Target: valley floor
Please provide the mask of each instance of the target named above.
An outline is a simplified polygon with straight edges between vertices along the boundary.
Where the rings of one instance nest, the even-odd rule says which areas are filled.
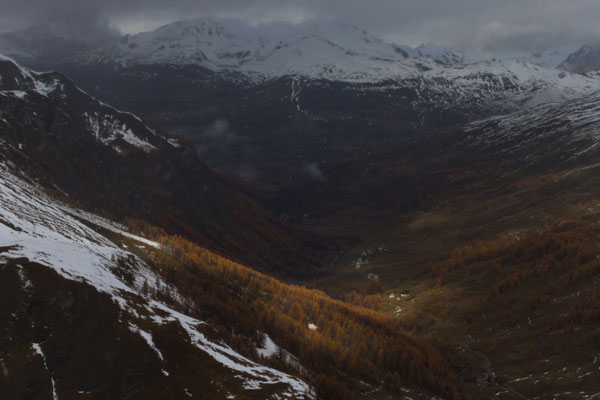
[[[358,292],[363,300],[375,294],[377,299],[370,301],[369,306],[383,310],[405,322],[406,326],[443,350],[457,367],[470,395],[478,399],[600,399],[600,347],[597,311],[600,276],[600,203],[598,189],[598,165],[591,166],[520,179],[499,186],[493,182],[473,193],[454,193],[440,199],[430,207],[409,213],[393,212],[380,213],[367,209],[351,209],[326,218],[305,221],[304,227],[332,236],[352,236],[361,239],[339,261],[334,275],[320,280],[315,286],[335,296],[352,300],[351,292]]]

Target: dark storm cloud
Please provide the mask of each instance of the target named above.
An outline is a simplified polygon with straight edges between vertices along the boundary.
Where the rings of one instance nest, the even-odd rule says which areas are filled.
[[[413,45],[429,41],[449,44],[462,50],[504,51],[517,50],[537,50],[566,45],[577,45],[600,38],[600,1],[594,0],[339,0],[101,0],[0,0],[0,30],[6,30],[40,22],[71,27],[86,32],[97,32],[113,28],[130,33],[155,27],[160,24],[201,15],[242,18],[252,23],[275,21],[289,21],[294,23],[310,20],[334,21],[356,24],[372,32],[403,43]]]

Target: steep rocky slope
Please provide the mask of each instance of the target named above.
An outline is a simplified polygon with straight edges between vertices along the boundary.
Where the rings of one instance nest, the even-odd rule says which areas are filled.
[[[159,248],[158,244],[127,233],[124,227],[94,215],[72,208],[49,197],[3,156],[0,165],[0,266],[2,307],[0,313],[3,324],[0,340],[1,389],[7,399],[32,398],[68,398],[74,396],[89,398],[180,398],[209,395],[213,398],[230,398],[236,396],[251,398],[311,398],[309,386],[297,378],[257,364],[238,354],[220,340],[210,326],[181,312],[189,308],[189,302],[178,294],[176,289],[164,282],[155,264],[141,258],[148,248]],[[169,293],[162,301],[153,291]]]
[[[13,161],[45,182],[52,188],[89,209],[119,218],[140,218],[201,242],[205,246],[273,273],[298,275],[317,273],[326,262],[323,251],[329,246],[314,237],[283,224],[247,196],[232,182],[208,169],[191,146],[148,127],[133,115],[116,110],[89,96],[61,75],[52,73],[39,74],[20,67],[11,61],[5,59],[0,61],[0,126],[3,141],[12,146]]]

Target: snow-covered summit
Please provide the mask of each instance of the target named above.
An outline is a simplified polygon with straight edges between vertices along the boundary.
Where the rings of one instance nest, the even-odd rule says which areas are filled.
[[[342,25],[306,23],[296,25],[286,24],[275,24],[251,26],[236,20],[201,18],[193,20],[175,22],[152,31],[124,37],[119,43],[102,48],[87,57],[86,62],[93,63],[97,62],[124,67],[139,64],[153,64],[198,65],[216,71],[232,70],[244,73],[253,73],[269,77],[294,74],[331,79],[379,80],[401,75],[413,70],[434,68],[438,63],[459,63],[463,58],[455,51],[446,47],[431,44],[414,49],[388,42],[352,25]]]

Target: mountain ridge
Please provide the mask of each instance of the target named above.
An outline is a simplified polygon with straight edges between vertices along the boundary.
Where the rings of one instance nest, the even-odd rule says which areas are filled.
[[[425,64],[430,68],[439,63],[462,63],[462,56],[451,48],[429,44],[415,49],[382,40],[353,25],[305,24],[293,25],[251,26],[225,19],[200,18],[172,23],[151,31],[123,37],[119,43],[111,44],[81,57],[78,62],[89,63],[99,63],[120,67],[142,64],[198,65],[215,71],[235,70],[249,74],[258,74],[269,77],[298,73],[318,77],[335,77],[342,76],[346,79],[361,80],[388,77],[393,73],[399,73],[415,68],[414,64]],[[402,62],[410,64],[402,67]],[[296,64],[296,68],[288,66]]]
[[[49,185],[50,189],[63,193],[87,209],[108,213],[117,220],[126,216],[145,219],[170,231],[191,237],[218,252],[230,252],[230,258],[246,261],[260,269],[285,269],[293,273],[294,268],[320,270],[318,266],[327,264],[319,250],[309,255],[305,250],[312,247],[324,249],[331,244],[283,223],[246,194],[234,181],[211,171],[200,159],[196,151],[184,141],[169,136],[165,133],[151,128],[134,115],[119,111],[89,96],[69,80],[56,73],[35,73],[5,58],[0,60],[0,126],[3,131],[3,139],[10,145],[16,161]]]

